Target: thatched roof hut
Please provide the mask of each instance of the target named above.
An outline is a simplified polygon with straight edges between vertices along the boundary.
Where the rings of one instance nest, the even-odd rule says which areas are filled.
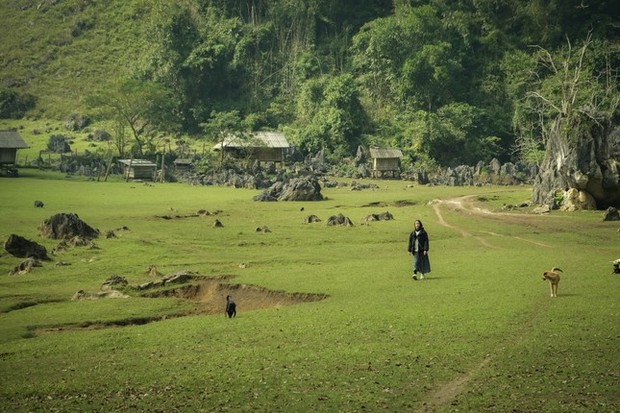
[[[220,151],[222,147],[226,150],[232,149],[232,152],[243,152],[250,155],[254,159],[260,162],[284,162],[285,156],[292,147],[286,139],[284,134],[280,132],[261,132],[252,132],[247,139],[235,135],[231,135],[225,138],[223,142],[218,142],[212,149]]]
[[[150,180],[154,179],[157,168],[156,164],[148,160],[142,159],[119,159],[118,161],[122,168],[124,177],[127,179],[143,179]]]
[[[400,178],[400,163],[403,155],[401,149],[387,148],[370,148],[369,152],[373,162],[372,171],[372,176],[380,178],[388,175],[394,178]]]
[[[15,165],[16,159],[17,150],[27,148],[29,147],[21,137],[17,131],[9,130],[4,131],[0,131],[0,164],[9,165]]]

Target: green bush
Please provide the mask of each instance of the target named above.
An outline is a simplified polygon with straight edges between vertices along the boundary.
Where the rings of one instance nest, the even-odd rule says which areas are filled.
[[[71,151],[71,149],[67,137],[63,135],[51,135],[48,142],[47,147],[48,150],[55,153],[66,153]]]
[[[35,107],[36,102],[36,98],[32,95],[25,93],[19,93],[15,90],[4,88],[0,88],[0,118],[17,119],[22,117],[25,112]]]

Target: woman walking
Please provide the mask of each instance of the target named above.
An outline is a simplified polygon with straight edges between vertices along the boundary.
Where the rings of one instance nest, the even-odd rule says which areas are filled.
[[[425,279],[425,274],[431,273],[430,262],[428,255],[429,247],[429,237],[421,221],[419,220],[415,220],[414,225],[414,231],[411,232],[409,238],[408,250],[409,254],[413,255],[413,273],[412,277],[414,280],[418,280],[418,272],[421,279]]]

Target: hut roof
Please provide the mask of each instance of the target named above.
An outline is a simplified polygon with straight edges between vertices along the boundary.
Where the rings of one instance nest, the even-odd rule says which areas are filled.
[[[386,148],[370,148],[370,154],[371,158],[385,159],[388,158],[402,158],[402,153],[400,149]]]
[[[130,163],[132,167],[138,166],[142,166],[155,167],[158,166],[154,163],[148,160],[142,159],[132,159],[134,160],[128,159],[119,159],[118,162],[125,165],[129,166]]]
[[[231,135],[225,138],[223,144],[224,147],[237,148],[260,147],[275,148],[289,148],[290,146],[283,133],[279,132],[264,132],[253,132],[252,135],[253,139],[248,140],[244,140],[235,135]],[[222,145],[222,141],[212,147],[217,150],[221,149]]]
[[[17,149],[28,148],[28,146],[25,142],[16,131],[6,130],[8,131],[0,131],[0,148]]]

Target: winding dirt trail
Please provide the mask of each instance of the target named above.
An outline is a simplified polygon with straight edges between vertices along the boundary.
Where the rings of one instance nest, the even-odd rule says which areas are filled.
[[[496,219],[500,222],[521,223],[528,222],[539,217],[531,215],[495,212],[475,206],[474,200],[477,195],[470,195],[461,197],[442,200],[435,200],[431,204],[439,224],[458,233],[464,238],[473,238],[486,248],[503,249],[488,242],[484,237],[476,235],[461,227],[450,224],[444,216],[442,210],[446,208],[462,212],[466,214]],[[458,396],[466,391],[470,383],[493,359],[493,354],[487,354],[484,358],[467,371],[459,375],[450,382],[445,383],[429,394],[422,401],[418,413],[431,413],[444,411]],[[549,245],[513,235],[513,239],[547,248],[553,248]],[[489,232],[480,232],[484,234],[497,237],[504,237],[505,235]],[[521,332],[517,336],[521,337],[528,326],[523,326]]]
[[[477,195],[466,196],[444,200],[436,200],[432,202],[432,207],[437,217],[438,223],[459,233],[465,238],[473,238],[487,248],[500,249],[502,248],[491,244],[483,237],[475,235],[460,227],[452,225],[446,221],[441,211],[444,207],[472,215],[492,218],[501,221],[513,223],[518,223],[532,220],[538,217],[532,215],[509,213],[493,212],[489,210],[475,206],[473,200]],[[551,248],[552,246],[533,240],[531,240],[521,237],[514,236],[513,239],[543,247]],[[490,232],[482,232],[494,236],[501,237],[504,235]]]

